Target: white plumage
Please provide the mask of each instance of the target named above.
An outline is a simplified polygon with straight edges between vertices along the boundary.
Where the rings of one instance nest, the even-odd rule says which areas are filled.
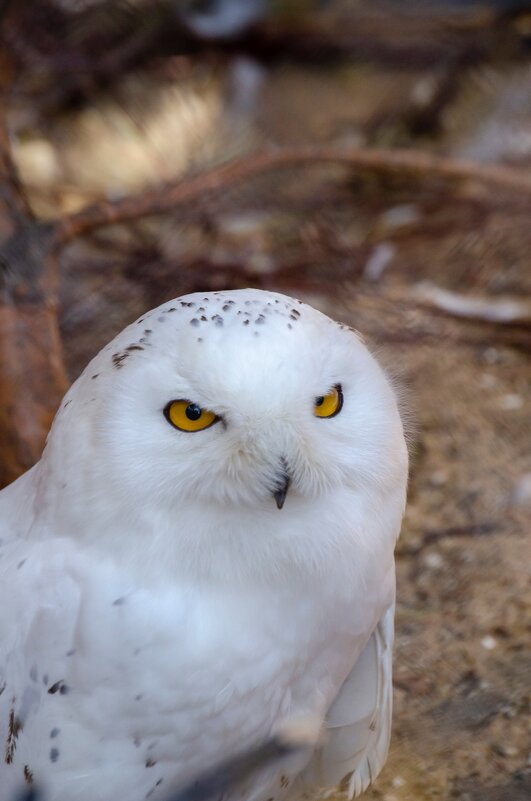
[[[168,791],[221,760],[267,737],[288,720],[309,716],[323,721],[325,739],[288,764],[264,770],[247,786],[235,789],[230,798],[263,801],[333,786],[349,775],[350,792],[358,795],[374,779],[385,761],[390,736],[393,617],[395,590],[393,550],[403,514],[407,475],[407,453],[393,388],[356,333],[296,300],[274,293],[246,290],[190,295],[164,304],[127,328],[91,362],[66,395],[39,464],[0,493],[0,800],[33,780],[46,790],[48,801],[137,801],[163,799]],[[194,432],[175,429],[166,409],[172,400],[182,400],[217,415],[218,423]],[[343,406],[333,417],[316,417],[316,400],[333,391],[342,394]],[[289,490],[280,511],[273,496],[289,479]]]

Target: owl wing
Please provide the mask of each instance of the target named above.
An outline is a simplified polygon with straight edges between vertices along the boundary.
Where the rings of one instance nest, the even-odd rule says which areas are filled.
[[[382,617],[355,665],[345,681],[330,708],[325,721],[325,733],[324,744],[318,749],[301,777],[305,785],[310,785],[329,788],[344,782],[350,798],[359,796],[374,781],[386,761],[390,739],[392,712],[392,649],[394,633],[394,603]]]
[[[31,783],[34,765],[32,757],[37,743],[48,743],[53,746],[46,716],[40,713],[47,703],[63,692],[61,680],[64,676],[69,648],[73,639],[79,605],[79,589],[64,571],[65,556],[61,548],[47,542],[38,543],[22,540],[14,540],[0,547],[0,782],[2,799],[14,798],[24,785]]]

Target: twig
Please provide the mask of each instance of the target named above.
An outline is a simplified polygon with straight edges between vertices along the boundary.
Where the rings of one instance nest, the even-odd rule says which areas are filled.
[[[495,523],[479,523],[466,526],[451,527],[444,529],[438,529],[425,532],[420,541],[412,545],[398,548],[396,552],[397,557],[410,556],[415,556],[426,547],[443,539],[455,537],[485,535],[491,534],[499,530],[499,525]]]
[[[255,153],[241,159],[229,162],[204,173],[167,184],[160,188],[114,201],[97,203],[76,214],[64,218],[56,225],[55,244],[59,247],[82,235],[112,224],[129,222],[145,217],[163,214],[180,204],[193,201],[207,194],[214,194],[242,181],[272,170],[298,166],[329,163],[384,175],[410,176],[416,178],[438,177],[447,180],[475,180],[493,189],[523,196],[531,202],[531,174],[508,167],[443,158],[415,150],[351,149],[309,147],[305,148],[289,148]]]

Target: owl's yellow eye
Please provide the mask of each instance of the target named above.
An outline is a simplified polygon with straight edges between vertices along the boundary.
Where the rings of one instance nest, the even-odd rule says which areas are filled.
[[[177,429],[188,432],[193,432],[206,429],[211,426],[219,420],[218,416],[210,411],[203,409],[197,404],[185,399],[170,401],[164,409],[164,414],[167,420]]]
[[[343,392],[340,384],[336,384],[327,395],[316,398],[314,406],[314,413],[317,417],[324,418],[329,418],[333,417],[339,413],[343,405]]]

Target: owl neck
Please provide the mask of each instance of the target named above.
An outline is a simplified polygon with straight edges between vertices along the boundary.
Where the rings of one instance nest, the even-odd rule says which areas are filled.
[[[363,565],[363,550],[370,544],[372,559],[378,550],[389,554],[389,539],[398,528],[401,515],[397,510],[395,526],[386,527],[389,534],[383,539],[381,526],[375,528],[366,495],[357,499],[350,490],[340,489],[333,496],[311,499],[288,496],[282,511],[274,503],[252,506],[208,504],[193,501],[183,502],[172,511],[161,509],[155,502],[140,507],[127,499],[120,501],[119,494],[108,487],[100,493],[62,475],[62,482],[57,481],[48,465],[38,465],[5,492],[19,495],[17,529],[18,535],[35,538],[64,537],[116,564],[119,568],[146,583],[184,579],[215,579],[225,582],[251,581],[280,586],[290,581],[315,582],[332,573],[338,582],[352,583],[354,565]]]

